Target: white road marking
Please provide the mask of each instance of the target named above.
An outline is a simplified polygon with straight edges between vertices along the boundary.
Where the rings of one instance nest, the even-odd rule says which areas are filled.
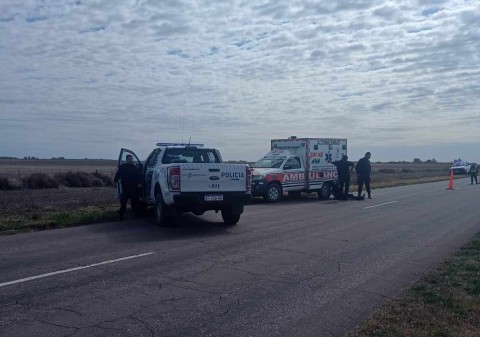
[[[129,256],[112,260],[105,261],[93,264],[82,266],[67,269],[48,273],[29,277],[17,280],[7,282],[3,283],[0,283],[0,287],[21,283],[33,280],[47,277],[60,274],[67,273],[75,271],[94,267],[127,260],[146,256],[154,254],[154,252],[145,253],[131,256]]]
[[[381,206],[389,204],[395,203],[398,201],[393,201],[385,203],[384,203],[372,206],[364,207],[364,209],[367,209]]]

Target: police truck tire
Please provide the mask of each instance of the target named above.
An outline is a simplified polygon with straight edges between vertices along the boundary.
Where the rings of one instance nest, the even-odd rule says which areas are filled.
[[[327,183],[324,183],[320,191],[317,192],[319,199],[324,200],[326,200],[330,198],[331,192],[331,185]]]
[[[165,210],[166,206],[164,202],[162,197],[161,192],[158,192],[155,197],[154,214],[154,219],[156,224],[160,226],[164,226],[167,224],[168,218],[165,214]]]
[[[241,214],[235,214],[233,213],[231,208],[229,207],[227,208],[223,208],[221,211],[222,218],[225,224],[230,225],[236,225],[240,218]]]
[[[267,202],[274,203],[278,202],[282,199],[283,193],[282,188],[279,183],[273,182],[267,188],[264,198]]]

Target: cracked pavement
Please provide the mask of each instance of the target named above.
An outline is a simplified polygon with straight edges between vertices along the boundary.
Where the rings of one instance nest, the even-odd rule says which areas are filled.
[[[269,336],[342,336],[357,326],[385,301],[396,296],[480,230],[480,210],[472,200],[478,200],[480,189],[468,186],[452,191],[445,191],[445,182],[435,183],[375,190],[373,200],[362,202],[319,201],[309,198],[275,204],[258,203],[247,206],[238,226],[223,226],[220,215],[211,212],[199,217],[188,214],[182,216],[172,228],[160,228],[153,225],[151,219],[101,224],[0,237],[0,283],[149,252],[155,254],[0,287],[0,336],[7,336]],[[398,202],[375,208],[364,208],[393,200]]]

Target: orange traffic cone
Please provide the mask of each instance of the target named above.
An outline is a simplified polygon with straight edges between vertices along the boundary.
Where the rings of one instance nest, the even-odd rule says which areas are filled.
[[[452,190],[454,189],[453,186],[453,170],[450,170],[450,176],[449,181],[448,190]]]

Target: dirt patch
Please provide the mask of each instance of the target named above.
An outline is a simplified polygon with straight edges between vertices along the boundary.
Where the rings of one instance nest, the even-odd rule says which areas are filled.
[[[113,187],[70,188],[61,186],[57,189],[52,189],[34,190],[28,189],[20,190],[0,191],[0,208],[4,215],[36,211],[40,212],[44,211],[69,210],[91,206],[105,206],[118,204]]]

